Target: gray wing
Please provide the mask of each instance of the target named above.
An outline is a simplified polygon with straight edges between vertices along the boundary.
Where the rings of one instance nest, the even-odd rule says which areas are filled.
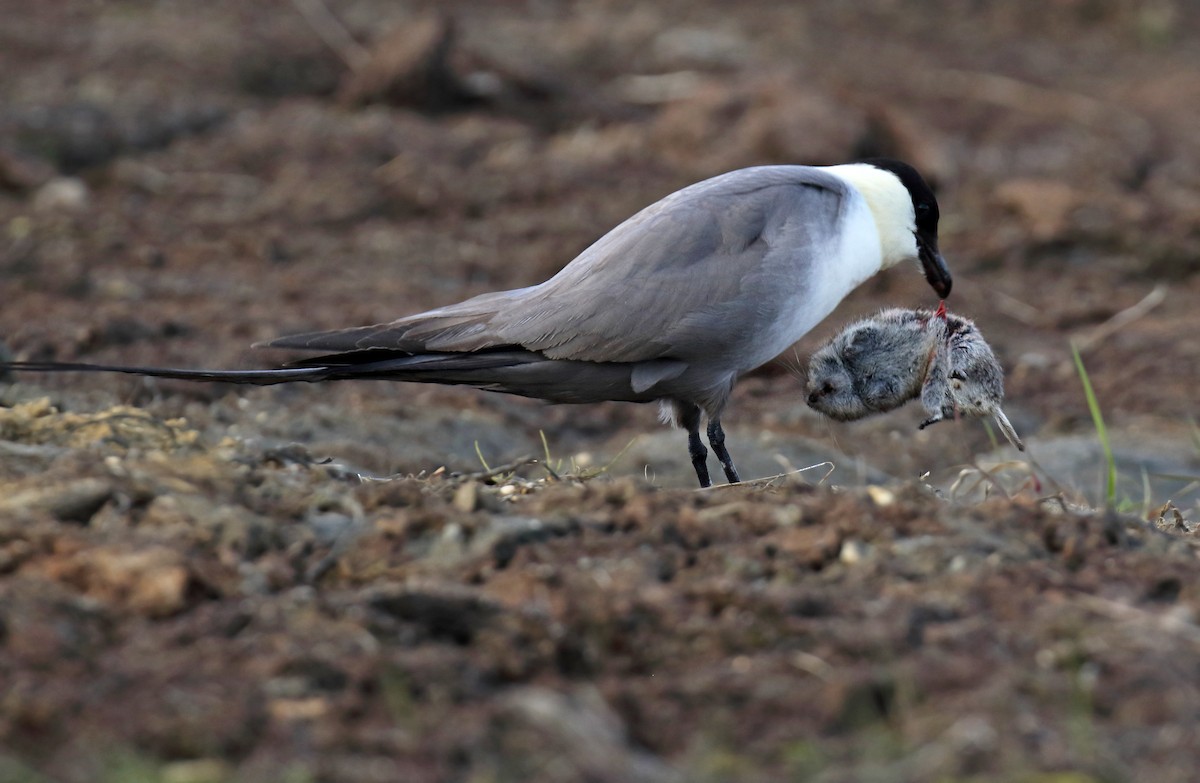
[[[818,169],[799,166],[769,166],[736,171],[690,186],[642,210],[612,230],[545,283],[527,288],[492,293],[381,325],[281,338],[269,346],[335,351],[377,348],[411,351],[470,351],[516,345],[552,358],[606,362],[632,362],[658,358],[708,358],[740,351],[785,310],[796,306],[808,287],[812,264],[826,249],[833,254],[848,192],[843,181]]]

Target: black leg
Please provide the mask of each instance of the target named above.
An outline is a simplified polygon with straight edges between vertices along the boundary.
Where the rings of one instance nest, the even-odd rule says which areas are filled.
[[[729,453],[725,446],[725,435],[719,419],[711,418],[707,428],[708,439],[714,453],[722,464],[726,478],[731,484],[740,482],[740,477]]]
[[[699,432],[701,416],[701,410],[696,406],[685,407],[681,404],[676,406],[676,413],[679,423],[688,433],[688,444],[689,454],[701,488],[706,488],[712,485],[707,465],[707,458],[708,452],[703,443]]]

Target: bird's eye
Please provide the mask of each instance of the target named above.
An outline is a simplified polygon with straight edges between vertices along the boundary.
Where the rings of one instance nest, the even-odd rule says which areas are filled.
[[[927,214],[930,210],[930,205],[926,203],[922,203],[917,205],[917,209],[918,213],[923,215]]]

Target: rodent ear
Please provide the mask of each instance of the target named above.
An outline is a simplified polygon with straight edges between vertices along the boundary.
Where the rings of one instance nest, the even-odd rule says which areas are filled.
[[[877,342],[879,330],[871,327],[865,327],[857,330],[853,333],[848,341],[843,353],[846,357],[855,357],[860,356],[870,350],[873,343]]]

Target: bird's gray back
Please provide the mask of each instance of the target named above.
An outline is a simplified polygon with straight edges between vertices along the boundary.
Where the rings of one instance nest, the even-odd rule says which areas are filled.
[[[845,182],[815,167],[771,166],[739,170],[690,186],[642,210],[601,238],[551,279],[532,287],[489,294],[378,326],[281,339],[271,345],[326,350],[384,348],[417,351],[468,351],[515,345],[557,359],[602,362],[635,362],[667,358],[694,364],[762,363],[773,356],[754,356],[756,341],[797,340],[801,335],[770,335],[788,308],[802,306],[820,258],[835,250],[849,192]]]
[[[801,301],[822,251],[835,243],[845,191],[843,182],[817,169],[802,167],[764,167],[736,172],[687,188],[642,211],[602,239],[530,295],[534,311],[499,313],[495,323],[497,334],[553,357],[599,361],[636,361],[668,357],[695,363],[728,364],[731,358],[744,358],[774,325],[784,309]],[[565,309],[573,304],[583,306],[572,313]]]

